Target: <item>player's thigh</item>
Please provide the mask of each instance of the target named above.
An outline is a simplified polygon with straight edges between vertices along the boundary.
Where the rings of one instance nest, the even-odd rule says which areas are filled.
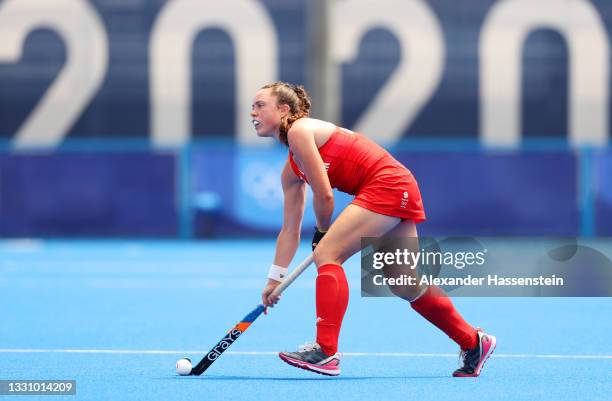
[[[398,249],[403,255],[404,249],[415,255],[419,252],[420,248],[415,222],[410,220],[404,220],[387,233],[381,240],[376,251],[381,252],[390,252],[395,254]],[[420,295],[424,289],[419,283],[420,279],[417,267],[409,264],[405,264],[403,259],[401,263],[394,263],[386,265],[383,269],[384,276],[388,278],[413,277],[413,284],[389,285],[389,288],[393,294],[401,298],[411,301]],[[405,283],[407,281],[395,281]],[[414,259],[408,258],[409,261]]]
[[[315,263],[319,266],[329,263],[341,264],[356,252],[360,250],[362,237],[380,237],[391,230],[401,222],[400,218],[384,215],[374,212],[353,204],[349,204],[338,217],[331,226],[328,232],[316,247],[314,254]]]
[[[405,237],[415,238],[418,236],[417,232],[416,223],[411,220],[403,220],[384,235],[391,237]]]

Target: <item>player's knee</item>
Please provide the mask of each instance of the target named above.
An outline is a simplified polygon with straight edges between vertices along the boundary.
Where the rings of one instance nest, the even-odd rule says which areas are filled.
[[[319,266],[326,264],[337,264],[341,265],[344,261],[337,253],[332,247],[328,246],[323,242],[318,244],[313,252],[313,259],[316,265]]]
[[[424,290],[418,285],[389,285],[390,291],[396,296],[410,302],[417,298]]]
[[[316,265],[319,266],[326,263],[327,257],[325,250],[322,244],[318,244],[316,248],[314,249],[313,254],[313,259]]]

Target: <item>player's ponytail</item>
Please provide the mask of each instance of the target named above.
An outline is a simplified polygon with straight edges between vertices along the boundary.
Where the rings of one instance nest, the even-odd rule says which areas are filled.
[[[289,107],[289,114],[286,118],[282,120],[279,129],[279,139],[286,145],[288,145],[287,133],[294,122],[301,118],[309,116],[311,105],[310,97],[304,87],[300,85],[295,85],[279,81],[274,83],[266,85],[261,89],[272,89],[272,93],[276,96],[278,104],[287,104]]]

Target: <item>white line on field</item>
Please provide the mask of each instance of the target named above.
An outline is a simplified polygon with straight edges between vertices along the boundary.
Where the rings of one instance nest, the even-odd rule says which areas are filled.
[[[26,349],[0,349],[0,353],[65,353],[88,354],[163,354],[173,355],[196,354],[205,354],[209,351],[201,350],[140,350],[118,349]],[[342,354],[346,356],[365,357],[445,357],[457,357],[457,354],[451,353],[429,353],[377,352],[346,352]],[[612,359],[612,355],[575,355],[553,354],[494,354],[494,358],[537,358],[560,359]],[[258,355],[260,356],[275,355],[279,352],[267,351],[229,351],[224,354],[241,355]]]

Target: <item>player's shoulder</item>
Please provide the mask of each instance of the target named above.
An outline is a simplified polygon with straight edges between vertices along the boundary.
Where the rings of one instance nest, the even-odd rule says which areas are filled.
[[[326,121],[308,117],[304,117],[295,121],[290,128],[288,132],[288,138],[294,137],[298,137],[311,136],[316,132],[335,129],[337,127],[331,123]]]
[[[287,139],[291,148],[293,143],[301,143],[310,139],[313,138],[313,133],[316,128],[316,124],[314,119],[304,117],[299,119],[293,123],[287,133]]]
[[[321,122],[321,120],[316,119],[308,117],[304,117],[295,121],[291,126],[288,132],[291,133],[291,132],[300,131],[300,132],[313,130],[317,128],[317,127]]]

